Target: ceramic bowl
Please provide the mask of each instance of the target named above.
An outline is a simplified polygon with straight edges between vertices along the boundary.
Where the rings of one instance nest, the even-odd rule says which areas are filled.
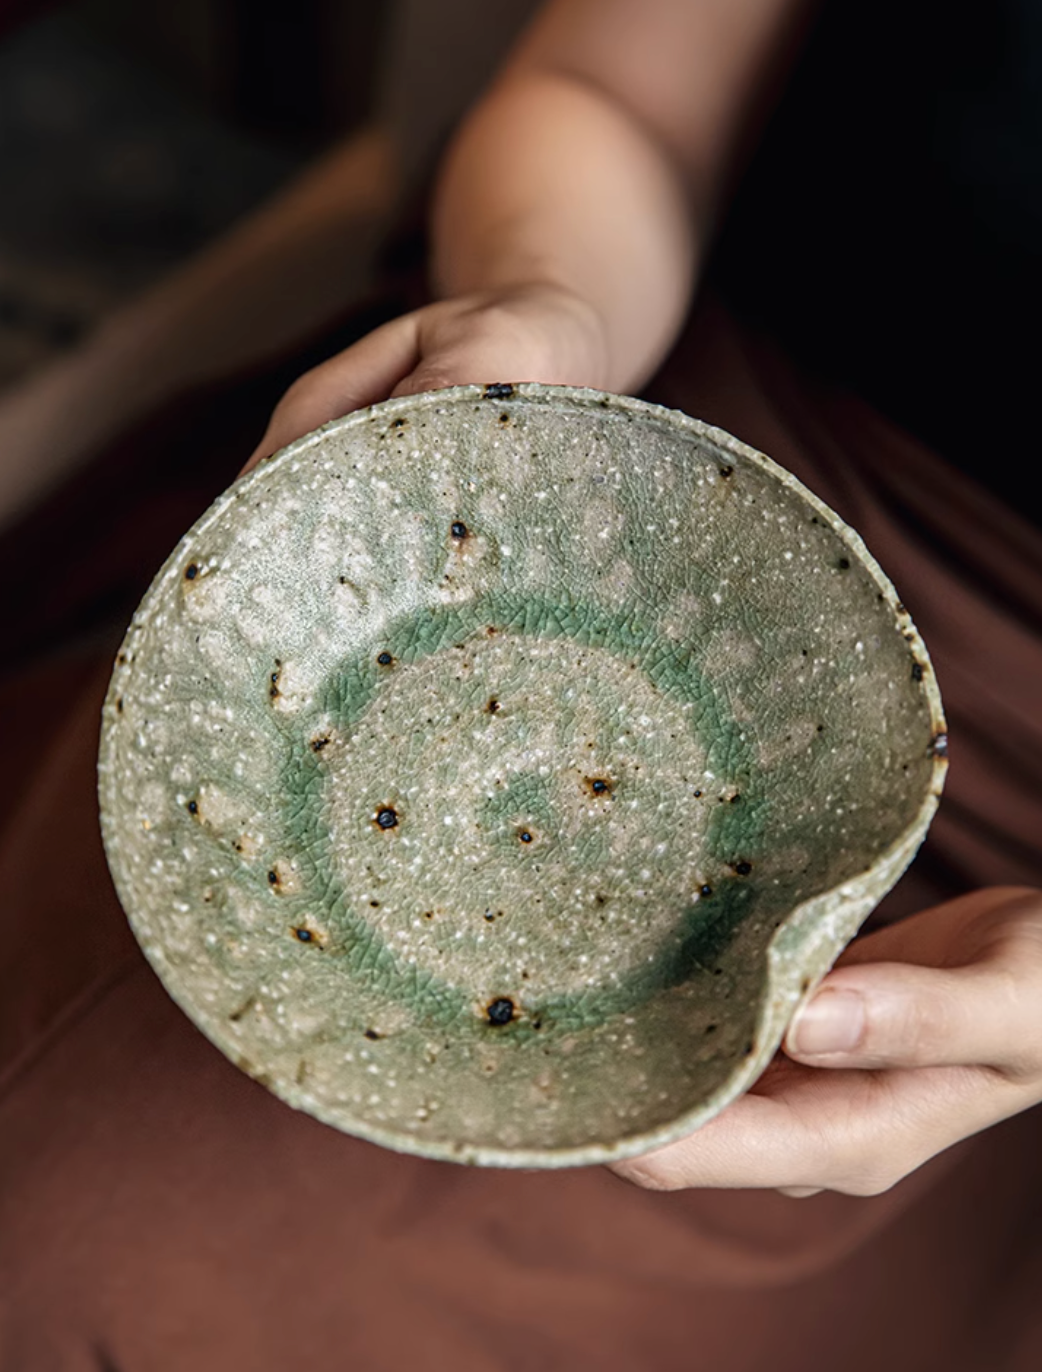
[[[719,429],[635,400],[564,387],[487,385],[388,401],[305,436],[232,486],[191,529],[157,576],[125,636],[104,710],[100,786],[104,837],[117,890],[145,952],[175,1000],[223,1052],[289,1104],[382,1145],[443,1159],[531,1167],[602,1162],[634,1154],[695,1129],[753,1083],[776,1050],[793,1011],[913,856],[938,801],[944,765],[944,718],[926,650],[893,588],[857,535],[789,473]]]

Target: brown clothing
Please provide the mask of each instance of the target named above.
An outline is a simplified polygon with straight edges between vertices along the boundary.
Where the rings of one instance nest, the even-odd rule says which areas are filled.
[[[845,1372],[1035,1372],[1042,1364],[1042,1111],[1030,1111],[952,1149],[879,1198],[822,1195],[800,1202],[772,1192],[701,1191],[664,1195],[632,1189],[601,1168],[531,1174],[463,1168],[404,1157],[339,1134],[284,1105],[228,1063],[170,1001],[132,941],[106,873],[97,830],[93,769],[104,664],[86,684],[82,657],[9,680],[0,717],[16,761],[50,741],[0,836],[0,1372],[284,1372],[288,1369],[465,1372],[763,1372],[841,1366]],[[857,527],[900,589],[931,649],[950,718],[953,759],[949,789],[925,851],[886,905],[891,918],[979,884],[1042,882],[1042,538],[1016,515],[853,399],[816,387],[711,305],[704,307],[651,394],[732,431],[787,465]]]

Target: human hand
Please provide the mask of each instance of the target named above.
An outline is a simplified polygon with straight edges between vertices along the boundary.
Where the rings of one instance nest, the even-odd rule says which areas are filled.
[[[670,1190],[692,1187],[775,1188],[799,1197],[825,1190],[868,1196],[887,1190],[934,1155],[977,1132],[1042,1101],[1042,890],[990,887],[933,908],[853,943],[791,1024],[781,1053],[753,1088],[700,1130],[673,1144],[611,1167],[619,1176],[647,1189]]]
[[[606,352],[601,324],[593,308],[568,291],[548,285],[534,285],[440,301],[389,322],[302,376],[289,389],[274,411],[265,434],[243,471],[295,439],[333,419],[390,396],[408,395],[464,383],[534,381],[603,387],[608,383]]]

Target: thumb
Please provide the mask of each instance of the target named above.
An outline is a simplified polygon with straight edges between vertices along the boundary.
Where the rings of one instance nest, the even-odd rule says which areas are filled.
[[[1003,1071],[1023,1071],[1025,1047],[1039,1040],[1038,987],[1021,986],[1014,972],[988,962],[946,970],[900,963],[877,963],[841,968],[829,976],[792,1022],[783,1047],[790,1057],[811,1066],[872,1069],[959,1065],[988,1065]]]

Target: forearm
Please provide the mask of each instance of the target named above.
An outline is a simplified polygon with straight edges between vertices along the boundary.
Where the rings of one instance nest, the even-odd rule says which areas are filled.
[[[553,72],[527,71],[503,82],[468,120],[450,155],[438,192],[434,222],[434,278],[438,292],[450,296],[545,285],[566,293],[587,316],[598,351],[588,383],[619,391],[634,390],[656,368],[682,322],[701,247],[700,227],[680,169],[664,148],[625,111],[592,86]]]
[[[651,373],[674,339],[702,263],[729,180],[781,84],[814,0],[551,0],[516,50],[504,74],[462,128],[446,162],[436,202],[434,270],[437,289],[447,297],[546,283],[572,295],[596,318],[604,351],[602,385],[631,390]]]

